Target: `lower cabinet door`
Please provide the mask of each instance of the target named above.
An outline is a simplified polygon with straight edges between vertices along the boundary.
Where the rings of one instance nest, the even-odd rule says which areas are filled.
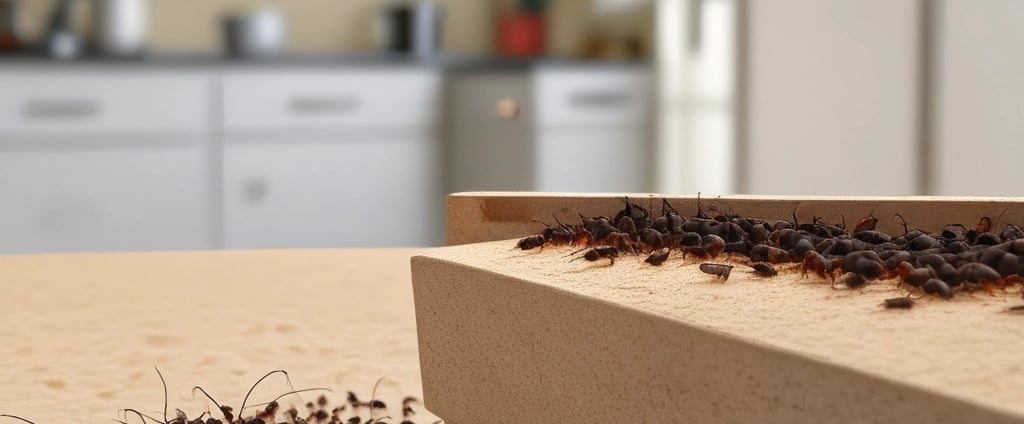
[[[213,248],[210,222],[208,174],[203,147],[194,144],[185,146],[163,146],[92,148],[0,149],[0,253],[198,249]]]
[[[362,139],[299,141],[231,141],[226,144],[224,154],[224,239],[226,248],[342,247],[365,246],[421,246],[441,244],[443,198],[438,186],[439,179],[435,146],[430,139],[414,137],[377,137]]]
[[[548,192],[644,192],[650,190],[649,183],[651,171],[648,158],[648,152],[641,130],[637,128],[560,131],[541,132],[537,137],[534,151],[536,167],[536,190]]]

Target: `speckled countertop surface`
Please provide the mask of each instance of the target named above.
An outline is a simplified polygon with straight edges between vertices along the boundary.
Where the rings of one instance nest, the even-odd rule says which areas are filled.
[[[205,401],[192,399],[191,388],[201,384],[219,401],[237,409],[250,386],[266,372],[277,369],[287,369],[296,388],[329,386],[336,391],[327,394],[333,404],[343,402],[347,389],[369,398],[375,382],[383,376],[377,398],[391,400],[389,415],[401,418],[399,402],[404,395],[421,396],[421,390],[409,258],[423,249],[354,249],[342,250],[231,251],[0,256],[0,285],[4,294],[0,312],[0,414],[15,414],[39,423],[110,422],[121,408],[134,408],[160,417],[163,411],[163,391],[153,367],[158,366],[168,383],[171,410],[181,407],[191,418],[208,409]],[[273,376],[253,392],[250,404],[264,402],[288,390],[281,376]],[[414,421],[432,423],[435,417],[420,413]],[[282,401],[300,403],[293,396]],[[306,394],[303,399],[310,400],[318,395]]]

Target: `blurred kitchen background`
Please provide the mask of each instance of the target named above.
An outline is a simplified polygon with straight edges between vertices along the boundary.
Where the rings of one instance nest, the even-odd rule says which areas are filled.
[[[1024,2],[1011,0],[439,0],[0,0],[0,253],[80,251],[357,246],[426,246],[443,244],[444,194],[470,190],[835,195],[1021,195],[1015,169],[1024,152]]]

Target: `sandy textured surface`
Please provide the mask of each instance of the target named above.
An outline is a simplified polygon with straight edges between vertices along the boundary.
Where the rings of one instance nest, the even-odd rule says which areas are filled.
[[[893,281],[873,283],[861,290],[831,289],[828,282],[815,278],[802,278],[791,268],[774,278],[758,278],[742,266],[736,267],[727,283],[700,272],[694,263],[684,265],[676,252],[661,268],[642,263],[642,256],[624,256],[608,267],[608,262],[569,261],[570,247],[557,247],[534,251],[512,250],[516,240],[449,247],[429,253],[428,257],[453,264],[451,284],[463,285],[466,292],[486,283],[486,273],[511,276],[523,281],[517,285],[501,280],[502,297],[487,304],[500,309],[522,297],[543,300],[558,292],[622,306],[646,314],[654,314],[751,344],[766,347],[877,378],[981,406],[1000,415],[1024,417],[1024,366],[1019,358],[1024,345],[1024,315],[1007,313],[1006,307],[1024,304],[1017,289],[994,296],[983,293],[959,295],[952,299],[924,298],[912,310],[886,310],[879,306],[883,299],[901,295]],[[559,319],[571,319],[559,309],[542,319],[556,333]],[[515,330],[518,346],[527,346],[529,334],[526,330]],[[622,350],[631,350],[630,342],[623,341]],[[485,270],[485,274],[468,272],[471,268]],[[845,404],[858,399],[832,399]],[[536,385],[558,384],[554,379]],[[752,387],[740,387],[742,391],[758,390]],[[686,362],[702,358],[679,358]],[[576,346],[589,341],[577,340]]]
[[[403,395],[421,396],[414,312],[408,262],[417,249],[377,249],[51,255],[0,257],[0,285],[3,291],[3,306],[0,310],[0,413],[20,415],[38,423],[109,422],[120,408],[131,407],[160,416],[164,397],[154,366],[158,366],[168,382],[171,408],[181,408],[192,417],[207,409],[207,403],[193,399],[190,390],[195,384],[205,387],[219,402],[238,408],[247,389],[268,370],[287,369],[296,388],[329,386],[336,390],[328,395],[333,404],[342,402],[348,389],[367,399],[377,379],[385,375],[377,397],[389,401],[391,417],[401,417],[399,402]],[[272,377],[254,392],[249,404],[266,401],[287,390],[282,377]],[[433,422],[432,417],[421,413],[415,422]]]

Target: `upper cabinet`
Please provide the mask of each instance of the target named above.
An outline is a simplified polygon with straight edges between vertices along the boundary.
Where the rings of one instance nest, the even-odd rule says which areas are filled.
[[[1024,2],[1012,0],[980,0],[976,1],[945,1],[937,3],[938,35],[935,118],[934,134],[935,160],[930,172],[934,177],[933,192],[940,195],[1007,196],[1024,196],[1019,176],[1020,158],[1024,156],[1024,24]]]
[[[920,1],[914,0],[871,0],[851,1],[775,0],[749,2],[745,74],[747,90],[745,191],[754,194],[855,195],[904,195],[919,194],[918,100],[918,46]]]

